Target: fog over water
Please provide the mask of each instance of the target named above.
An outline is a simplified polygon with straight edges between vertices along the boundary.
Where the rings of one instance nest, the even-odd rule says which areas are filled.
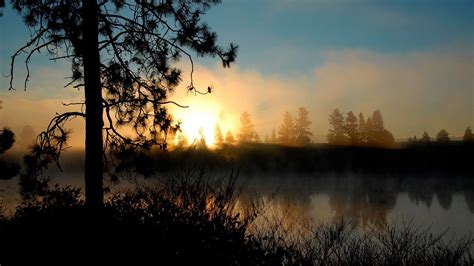
[[[326,222],[343,218],[363,227],[378,226],[385,223],[397,223],[410,222],[428,229],[433,233],[441,233],[447,231],[447,236],[461,237],[474,233],[474,181],[470,177],[439,175],[422,176],[412,175],[364,174],[348,172],[344,173],[281,173],[240,170],[237,183],[241,190],[240,201],[263,201],[269,206],[265,215],[273,215],[279,211],[302,220],[317,223]],[[62,173],[54,166],[50,167],[46,175],[51,178],[50,184],[68,185],[83,188],[83,167],[80,161],[65,160]],[[3,209],[6,214],[12,214],[20,199],[18,181],[18,176],[8,181],[1,181]],[[157,175],[146,179],[138,177],[134,180],[123,180],[117,185],[107,183],[112,191],[135,188],[136,186],[153,185],[161,178],[172,177],[174,173],[158,173]],[[227,179],[231,171],[209,171],[206,175]]]

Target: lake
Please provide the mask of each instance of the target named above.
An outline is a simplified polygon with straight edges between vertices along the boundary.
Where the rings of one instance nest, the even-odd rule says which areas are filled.
[[[394,223],[398,224],[410,222],[418,226],[429,229],[432,233],[438,234],[446,231],[446,236],[457,238],[474,233],[474,182],[472,178],[460,176],[412,176],[374,175],[347,173],[321,174],[282,174],[242,171],[238,177],[238,186],[241,190],[240,201],[247,201],[252,200],[266,203],[265,216],[283,215],[296,220],[314,223],[327,222],[340,219],[350,220],[354,224],[364,227],[379,226],[385,223]],[[18,177],[7,181],[1,181],[3,210],[7,215],[12,214],[19,199]],[[70,185],[83,188],[82,172],[78,167],[69,172],[67,167],[63,173],[53,169],[47,173],[52,179],[51,184]],[[138,178],[137,183],[141,185],[153,185],[158,177],[146,179]],[[131,188],[136,185],[124,180],[117,186],[112,186],[113,189]],[[229,174],[219,172],[208,175],[226,178]]]

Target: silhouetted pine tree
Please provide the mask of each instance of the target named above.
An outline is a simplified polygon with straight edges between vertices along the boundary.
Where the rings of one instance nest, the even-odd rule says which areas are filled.
[[[285,145],[291,145],[295,144],[295,125],[292,117],[290,113],[289,112],[285,112],[284,114],[283,121],[278,131],[278,142]]]
[[[436,137],[436,141],[442,143],[446,143],[450,141],[449,134],[445,129],[443,129],[439,131]]]
[[[359,113],[358,125],[359,137],[359,143],[366,143],[367,141],[366,123],[364,117],[365,116],[361,113]]]
[[[239,142],[250,142],[255,141],[255,137],[256,131],[255,133],[254,125],[252,122],[250,114],[247,112],[243,112],[240,118],[241,125],[240,130],[238,137]]]
[[[425,130],[424,132],[421,139],[419,140],[422,142],[430,142],[431,140],[431,138]]]
[[[345,137],[344,130],[344,118],[342,113],[336,108],[330,116],[329,119],[330,126],[329,133],[327,137],[328,141],[330,144],[343,145],[347,144],[347,138]]]
[[[271,141],[270,135],[266,134],[264,138],[264,142],[268,144],[269,144],[273,143]]]
[[[276,144],[278,141],[276,134],[276,132],[274,128],[271,133],[271,135],[270,139],[271,143]]]
[[[384,123],[380,110],[375,110],[377,111],[374,111],[371,117],[371,127],[369,133],[369,144],[371,145],[375,145],[379,146],[381,143],[383,137],[383,133],[385,129],[384,127]]]
[[[225,138],[225,142],[231,144],[235,143],[235,139],[231,131],[229,129],[226,133]]]
[[[304,145],[302,146],[309,144],[311,141],[312,132],[309,129],[309,125],[310,127],[311,123],[308,118],[308,114],[309,114],[306,108],[302,107],[301,106],[298,110],[298,115],[295,121],[295,128],[296,140],[295,140],[297,145]]]
[[[395,143],[394,137],[389,131],[385,129],[384,124],[383,118],[380,110],[375,110],[371,118],[371,122],[370,129],[366,124],[367,129],[368,143],[370,145],[382,147],[394,147]]]
[[[463,138],[463,141],[467,142],[474,141],[474,134],[472,132],[471,128],[468,126],[465,131]]]
[[[358,121],[356,117],[353,113],[352,111],[349,111],[346,116],[344,127],[344,131],[348,141],[350,145],[355,145],[359,144],[360,140],[360,134],[358,128]]]
[[[21,132],[19,135],[20,137],[19,142],[25,147],[27,147],[33,144],[37,134],[34,130],[32,126],[28,125],[27,125],[23,127]]]
[[[222,144],[224,141],[224,137],[220,127],[218,123],[217,123],[215,127],[215,143],[218,145]]]
[[[255,132],[254,139],[255,143],[262,143],[262,141],[258,133]]]
[[[186,135],[181,132],[179,132],[176,137],[176,142],[177,142],[176,146],[180,148],[189,146],[189,141]]]
[[[74,117],[81,117],[85,119],[85,198],[87,206],[98,208],[103,206],[103,174],[104,144],[111,150],[118,152],[126,150],[148,149],[155,145],[166,149],[166,134],[179,128],[173,121],[167,110],[168,104],[181,105],[168,99],[169,93],[177,87],[182,79],[181,70],[173,65],[183,56],[189,60],[191,68],[190,81],[187,88],[192,92],[205,94],[210,92],[210,87],[204,93],[197,90],[193,83],[192,71],[195,67],[190,52],[196,52],[198,56],[218,56],[222,61],[223,66],[227,67],[235,60],[237,47],[231,43],[229,48],[224,49],[216,44],[217,35],[200,19],[207,10],[218,2],[201,0],[191,1],[98,1],[94,0],[46,1],[15,1],[11,5],[22,17],[30,32],[30,40],[13,54],[11,64],[10,89],[13,89],[13,76],[15,63],[21,56],[26,55],[26,82],[30,78],[28,64],[32,55],[42,52],[50,55],[53,60],[66,60],[72,64],[71,85],[84,91],[84,101],[79,103],[86,112],[68,112],[56,115],[38,140],[37,150],[39,164],[49,161],[58,161],[60,153],[66,146],[68,131],[64,129],[65,122]],[[131,138],[123,135],[118,129],[122,126],[126,126],[135,131],[135,136]]]
[[[199,149],[207,149],[207,144],[204,133],[202,126],[200,129],[199,127],[198,136],[196,140],[195,138],[194,145]]]

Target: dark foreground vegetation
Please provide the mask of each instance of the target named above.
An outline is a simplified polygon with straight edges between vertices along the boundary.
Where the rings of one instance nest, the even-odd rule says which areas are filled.
[[[227,180],[209,178],[202,173],[181,174],[171,179],[163,180],[152,188],[142,188],[108,195],[105,205],[101,210],[92,210],[85,205],[80,191],[69,187],[63,188],[55,187],[22,203],[13,216],[0,220],[0,256],[3,265],[9,265],[10,260],[18,263],[23,260],[62,262],[80,260],[93,255],[114,260],[132,259],[135,264],[168,262],[173,264],[260,265],[350,265],[452,265],[473,264],[473,257],[469,252],[474,241],[470,236],[451,241],[442,235],[431,235],[428,228],[420,228],[409,222],[401,227],[387,224],[359,231],[348,222],[341,221],[315,226],[298,223],[298,217],[276,217],[266,214],[266,207],[263,203],[241,200],[235,186],[235,175]],[[53,254],[63,254],[67,261]],[[17,256],[18,252],[29,256]]]

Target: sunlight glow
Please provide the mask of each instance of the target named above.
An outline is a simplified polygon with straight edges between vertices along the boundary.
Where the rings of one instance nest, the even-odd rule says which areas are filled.
[[[180,119],[182,123],[181,128],[183,133],[188,139],[190,144],[197,142],[203,137],[204,137],[207,146],[210,147],[214,146],[215,138],[214,129],[216,124],[218,121],[218,113],[210,109],[201,109],[190,112]]]
[[[187,97],[179,98],[177,101],[189,106],[189,108],[176,108],[172,110],[173,115],[177,121],[181,122],[181,132],[187,139],[189,144],[198,143],[203,137],[208,148],[215,148],[215,128],[218,123],[224,134],[228,130],[233,130],[234,128],[231,117],[224,115],[222,105],[211,95],[207,95],[202,97]],[[175,143],[177,144],[178,140],[176,138]]]

